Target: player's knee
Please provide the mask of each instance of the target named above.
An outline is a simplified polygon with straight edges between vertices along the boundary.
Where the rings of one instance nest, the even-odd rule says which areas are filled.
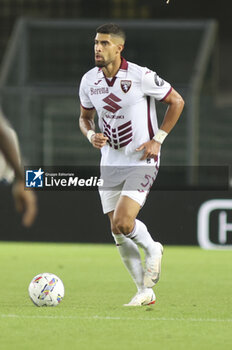
[[[116,234],[122,234],[126,235],[130,233],[133,229],[134,224],[133,223],[131,219],[127,217],[115,217],[113,220],[112,227],[112,231]]]

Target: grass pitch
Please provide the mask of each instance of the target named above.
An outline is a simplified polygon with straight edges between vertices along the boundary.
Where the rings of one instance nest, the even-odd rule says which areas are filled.
[[[134,285],[118,254],[114,245],[60,244],[12,243],[0,242],[0,347],[4,350],[34,350],[46,348],[50,349],[111,350],[133,350],[148,349],[171,350],[222,350],[231,349],[232,339],[232,251],[204,251],[196,247],[165,247],[162,268],[162,277],[155,289],[157,300],[155,306],[131,308],[122,307],[136,292]],[[56,274],[63,280],[66,291],[65,298],[57,308],[40,308],[33,305],[28,296],[27,290],[29,283],[34,276],[43,272],[51,272]]]

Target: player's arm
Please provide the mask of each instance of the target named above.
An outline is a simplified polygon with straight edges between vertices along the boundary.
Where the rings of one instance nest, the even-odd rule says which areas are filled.
[[[7,162],[13,169],[14,170],[16,179],[20,179],[23,180],[23,174],[22,169],[20,163],[20,158],[18,150],[16,145],[12,137],[12,133],[7,121],[3,116],[0,110],[0,149],[4,156]]]
[[[24,186],[24,178],[20,160],[19,152],[15,143],[12,137],[12,131],[8,124],[6,120],[3,116],[0,110],[0,148],[6,160],[13,169],[15,173],[15,181],[12,190],[15,203],[16,210],[23,213],[23,224],[28,227],[32,225],[36,216],[37,212],[37,204],[35,195],[31,190],[25,191]]]
[[[184,101],[180,94],[176,90],[172,88],[172,89],[168,96],[162,101],[168,105],[163,121],[157,133],[153,139],[141,145],[137,150],[138,151],[144,150],[143,156],[142,156],[141,160],[148,158],[156,158],[160,151],[161,145],[164,140],[176,124],[181,114],[184,107]]]
[[[104,134],[95,132],[95,125],[94,121],[95,113],[95,109],[86,109],[81,106],[80,107],[80,113],[79,124],[82,134],[87,137],[94,147],[100,149],[105,145],[108,139]]]
[[[162,101],[167,104],[168,104],[168,107],[165,114],[162,124],[160,125],[160,129],[164,131],[168,134],[169,134],[176,124],[183,110],[184,106],[184,101],[180,94],[174,89],[172,87],[172,90],[170,94]]]

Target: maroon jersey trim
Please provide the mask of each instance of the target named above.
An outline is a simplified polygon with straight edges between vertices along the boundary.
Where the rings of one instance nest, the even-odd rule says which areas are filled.
[[[108,86],[111,87],[113,86],[116,80],[116,76],[113,77],[112,80],[108,79],[105,75],[104,73],[104,75],[105,79]]]
[[[148,128],[149,136],[151,140],[154,136],[154,132],[152,126],[151,120],[150,105],[150,96],[147,96],[147,114]]]
[[[117,76],[117,75],[118,71],[115,75],[111,80],[106,77],[104,73],[105,72],[103,72],[106,82],[109,87],[112,87],[114,84],[116,80]],[[119,68],[119,70],[124,70],[125,72],[128,68],[128,63],[122,56],[121,59],[121,64]]]
[[[128,63],[125,58],[122,57],[121,65],[119,69],[123,70],[127,70],[128,68]]]
[[[169,90],[167,93],[160,101],[164,101],[166,98],[171,92],[173,88],[171,86]]]
[[[81,107],[86,110],[92,110],[96,108],[94,107],[89,108],[85,107],[81,104]]]

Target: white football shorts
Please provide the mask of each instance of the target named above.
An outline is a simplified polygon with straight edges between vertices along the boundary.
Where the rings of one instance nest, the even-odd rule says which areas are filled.
[[[118,201],[121,196],[127,196],[140,204],[141,208],[145,203],[146,199],[155,180],[158,173],[159,166],[155,164],[151,166],[126,167],[121,168],[116,170],[113,179],[115,184],[117,181],[116,179],[120,180],[119,184],[110,187],[109,182],[105,181],[109,184],[98,189],[99,191],[103,210],[104,214],[108,213],[115,210]],[[112,171],[110,171],[110,172],[112,176]]]

